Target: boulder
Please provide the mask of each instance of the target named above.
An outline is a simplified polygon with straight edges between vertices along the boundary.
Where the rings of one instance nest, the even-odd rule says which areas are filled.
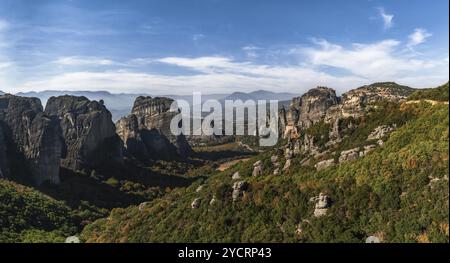
[[[144,202],[140,204],[139,203],[138,209],[139,211],[143,211],[150,203],[151,202]]]
[[[364,145],[364,150],[360,152],[360,157],[362,157],[375,150],[377,146],[375,145],[366,145],[365,147]]]
[[[197,187],[195,191],[198,193],[202,191],[204,187],[204,185],[201,185]]]
[[[359,158],[360,154],[359,153],[359,148],[353,148],[355,149],[345,150],[347,151],[342,151],[340,156],[339,159],[339,163],[342,163],[347,161],[351,161],[356,159]]]
[[[261,160],[260,160],[256,162],[255,162],[253,166],[254,167],[253,169],[252,176],[257,177],[255,176],[259,176],[263,174],[263,164]]]
[[[292,162],[291,159],[287,159],[289,160],[286,160],[286,162],[283,168],[283,171],[286,171],[284,172],[288,171],[291,166]]]
[[[334,159],[329,159],[327,160],[326,160],[319,162],[315,165],[315,167],[317,170],[318,171],[322,170],[335,165],[335,163]]]
[[[280,173],[280,168],[275,168],[273,174],[274,175],[279,175]]]
[[[327,213],[327,211],[330,205],[330,200],[328,196],[323,194],[324,193],[320,193],[319,196],[314,199],[316,203],[315,204],[314,216],[316,217],[320,217],[326,215]]]
[[[239,171],[235,172],[232,176],[232,180],[237,180],[241,179]]]
[[[211,206],[215,204],[216,200],[216,196],[214,194],[211,200],[210,199],[209,205],[211,205]]]
[[[243,195],[243,191],[244,191],[247,189],[248,185],[246,182],[242,181],[238,181],[233,184],[233,188],[232,197],[233,201],[237,201]]]
[[[198,209],[200,207],[201,203],[201,198],[195,198],[191,204],[191,208],[194,209]]]

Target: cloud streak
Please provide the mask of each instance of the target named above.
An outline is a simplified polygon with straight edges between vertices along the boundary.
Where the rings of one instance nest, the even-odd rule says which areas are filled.
[[[384,26],[385,29],[389,29],[393,27],[394,23],[393,22],[394,15],[390,14],[387,14],[384,9],[385,8],[378,8],[379,14],[382,20],[383,20]]]
[[[431,37],[433,35],[426,30],[421,28],[418,28],[414,30],[414,31],[410,36],[409,34],[409,39],[408,46],[411,47],[419,45],[425,42],[427,38]]]

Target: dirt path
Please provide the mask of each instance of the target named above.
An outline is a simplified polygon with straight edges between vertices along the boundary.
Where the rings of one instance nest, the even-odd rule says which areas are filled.
[[[434,106],[434,105],[443,104],[447,105],[450,103],[447,101],[439,101],[431,100],[425,99],[427,100],[415,100],[404,102],[407,104],[415,104],[423,102],[423,101],[431,104]]]
[[[251,159],[252,158],[241,158],[243,159],[239,159],[230,161],[220,164],[218,168],[216,169],[219,171],[224,171],[228,169],[232,166],[240,162],[245,162]]]

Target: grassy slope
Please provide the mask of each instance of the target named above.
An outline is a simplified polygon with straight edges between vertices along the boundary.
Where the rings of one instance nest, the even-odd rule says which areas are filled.
[[[270,167],[270,153],[261,154],[249,162],[240,164],[227,171],[211,175],[201,193],[196,193],[197,183],[189,187],[176,190],[162,198],[153,201],[141,211],[135,206],[124,209],[115,209],[107,219],[101,219],[86,227],[81,238],[89,242],[363,242],[367,236],[376,234],[386,242],[448,242],[449,195],[448,180],[448,149],[449,115],[448,107],[444,105],[433,106],[423,103],[421,104],[397,106],[396,112],[403,112],[407,118],[406,123],[393,133],[384,146],[363,158],[318,172],[310,167],[299,167],[298,162],[301,157],[295,159],[289,173],[279,176],[270,175],[272,169],[266,169],[265,175],[257,178],[250,177],[253,160],[262,159],[266,167]],[[320,192],[325,192],[332,200],[333,204],[325,217],[313,218],[314,204],[307,201]],[[231,199],[232,185],[231,174],[236,171],[251,185],[240,201],[233,203]],[[346,140],[350,142],[361,142],[368,135],[354,132]],[[191,209],[190,204],[197,197],[203,198],[199,209]],[[214,194],[217,200],[213,206],[208,204]],[[299,224],[302,230],[302,234],[296,234],[296,229]],[[370,118],[363,121],[370,124]],[[370,129],[362,129],[366,134]]]
[[[76,232],[75,224],[69,208],[61,202],[57,201],[30,188],[11,182],[0,179],[0,242],[64,242],[65,238]]]

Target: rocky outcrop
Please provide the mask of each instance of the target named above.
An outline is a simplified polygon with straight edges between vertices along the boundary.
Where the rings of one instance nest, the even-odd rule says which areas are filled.
[[[381,125],[374,129],[368,137],[367,140],[377,140],[382,139],[386,137],[393,131],[396,129],[396,125],[391,126],[385,125]]]
[[[395,102],[405,100],[414,90],[414,89],[391,82],[376,83],[355,89],[343,94],[341,98],[337,97],[335,91],[329,88],[321,87],[310,90],[301,97],[293,98],[290,106],[287,108],[282,107],[279,112],[280,116],[280,128],[284,138],[290,141],[299,139],[303,130],[318,122],[323,121],[331,125],[330,138],[333,142],[339,142],[341,139],[340,120],[351,117],[356,118],[360,117],[366,113],[376,103],[380,101],[391,101]],[[312,150],[313,145],[311,138],[304,138],[304,151]]]
[[[320,193],[318,197],[311,198],[310,202],[311,201],[316,203],[315,204],[314,217],[321,217],[326,215],[329,207],[330,207],[330,200],[328,196],[322,193]]]
[[[90,101],[85,97],[67,96],[51,97],[47,104],[45,111],[46,115],[58,118],[67,150],[67,156],[61,162],[62,166],[75,170],[90,169],[95,167],[105,160],[109,162],[113,160],[117,161],[121,161],[122,157],[121,152],[121,144],[116,134],[114,125],[111,114],[106,108],[102,101]]]
[[[351,161],[356,159],[360,157],[359,148],[353,148],[355,149],[345,150],[347,151],[342,151],[339,158],[339,163],[342,163],[347,161]]]
[[[366,145],[365,147],[364,145],[364,150],[359,152],[360,156],[361,157],[362,157],[375,150],[377,146],[378,145]]]
[[[25,173],[30,172],[33,180],[35,184],[39,185],[46,181],[56,184],[60,182],[59,173],[60,158],[64,155],[64,145],[60,128],[56,119],[43,113],[43,109],[39,99],[35,98],[27,98],[10,95],[5,95],[0,97],[0,146],[4,149],[0,151],[0,164],[3,176],[6,177],[11,173],[15,172],[18,177],[20,173]],[[5,157],[6,153],[10,153],[15,155],[7,160]],[[14,164],[10,163],[14,160]]]
[[[260,160],[256,162],[255,162],[253,166],[254,167],[253,169],[252,176],[257,177],[255,176],[259,176],[263,174],[263,164],[261,160]]]
[[[326,160],[319,162],[315,165],[315,167],[317,170],[318,171],[322,170],[335,165],[335,163],[334,159],[329,159],[327,160]]]
[[[198,209],[200,207],[201,203],[201,198],[195,198],[191,204],[191,208],[194,209]]]
[[[169,159],[175,156],[187,157],[192,151],[184,135],[173,135],[170,128],[171,119],[179,113],[178,109],[170,109],[174,100],[166,98],[160,98],[144,97],[142,96],[137,98],[133,107],[131,115],[120,119],[117,123],[117,133],[124,143],[127,153],[132,156],[142,160],[151,159]]]
[[[319,87],[310,90],[301,97],[293,98],[291,103],[288,109],[282,108],[280,111],[280,126],[282,130],[283,137],[290,140],[299,138],[300,130],[308,128],[313,124],[322,120],[326,115],[329,108],[335,106],[339,103],[339,99],[336,95],[335,91],[332,89],[324,87]]]
[[[244,191],[248,188],[248,184],[246,182],[242,181],[238,181],[233,184],[233,187],[232,198],[234,202],[238,200],[241,196],[242,197]]]
[[[280,173],[280,164],[279,160],[278,155],[275,155],[271,156],[271,161],[272,165],[274,168],[273,174],[275,175],[279,175]]]

